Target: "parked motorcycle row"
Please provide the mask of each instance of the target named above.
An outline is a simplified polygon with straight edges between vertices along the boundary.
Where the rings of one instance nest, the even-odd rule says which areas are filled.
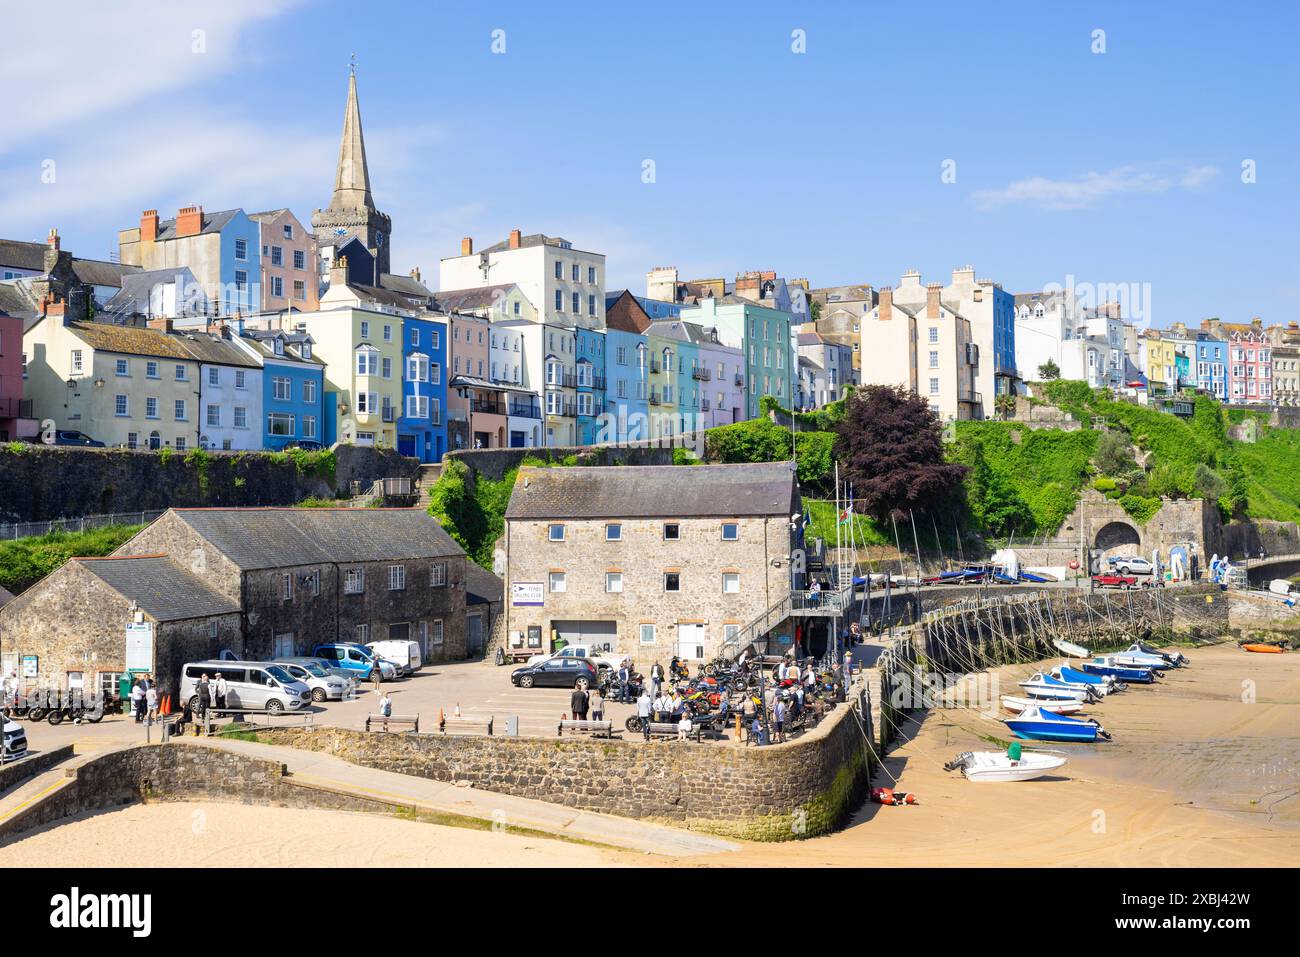
[[[821,704],[833,708],[837,692],[835,677],[830,671],[820,673],[810,695],[805,691],[802,707],[798,703],[795,687],[801,682],[793,677],[781,681],[774,671],[760,680],[760,670],[774,662],[761,659],[751,659],[739,663],[720,658],[700,665],[693,678],[685,664],[674,657],[665,676],[664,691],[676,690],[683,701],[682,710],[689,714],[693,726],[710,725],[719,732],[743,710],[746,697],[752,697],[757,704],[760,684],[765,684],[765,689],[783,698],[790,707],[787,727],[791,730],[800,730],[813,712],[822,710]],[[602,676],[602,694],[610,698],[617,698],[621,689],[616,672]],[[629,682],[629,696],[634,699],[639,698],[645,687],[644,675],[632,672]],[[630,733],[639,733],[643,730],[640,716],[635,714],[626,719],[625,728]],[[681,710],[670,719],[680,716]]]
[[[97,723],[110,711],[119,710],[118,699],[101,695],[87,697],[77,692],[37,689],[24,695],[4,701],[0,711],[5,718],[20,719],[37,722],[44,720],[53,725],[59,725],[65,721]]]

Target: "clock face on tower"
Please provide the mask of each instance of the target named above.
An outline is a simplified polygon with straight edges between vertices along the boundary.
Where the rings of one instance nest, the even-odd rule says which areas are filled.
[[[347,231],[346,227],[339,226],[334,229],[335,235],[340,237],[346,235]]]
[[[376,232],[375,241],[377,246],[381,246],[384,241],[384,235],[381,230]]]

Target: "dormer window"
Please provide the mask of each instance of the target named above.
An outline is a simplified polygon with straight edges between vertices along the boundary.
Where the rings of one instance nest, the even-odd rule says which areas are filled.
[[[312,345],[310,341],[303,341],[300,346],[300,353],[303,359],[310,359],[312,354]]]
[[[278,356],[284,356],[284,344],[283,340],[277,337],[274,341],[273,345],[275,354]]]

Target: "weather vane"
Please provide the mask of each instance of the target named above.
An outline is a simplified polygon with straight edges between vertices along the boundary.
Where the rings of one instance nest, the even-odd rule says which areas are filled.
[[[350,57],[350,72],[355,75],[356,56],[355,52],[353,52]]]

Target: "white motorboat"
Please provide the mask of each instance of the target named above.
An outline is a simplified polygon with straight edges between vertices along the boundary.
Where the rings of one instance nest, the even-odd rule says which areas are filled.
[[[967,780],[979,782],[1009,782],[1030,780],[1041,777],[1063,767],[1068,762],[1064,756],[1044,752],[1022,751],[1018,759],[1010,757],[1006,752],[967,752],[960,754],[952,761],[945,765],[946,770],[961,770]]]
[[[1003,708],[1014,713],[1021,713],[1027,708],[1036,707],[1043,711],[1059,714],[1077,714],[1082,708],[1082,704],[1076,701],[1058,701],[1040,700],[1027,697],[1020,697],[1005,695],[1000,698]]]
[[[1063,653],[1069,656],[1077,658],[1087,658],[1091,657],[1091,653],[1085,648],[1077,644],[1072,643],[1063,639],[1057,638],[1052,642],[1055,647]]]
[[[1025,693],[1035,698],[1053,700],[1068,700],[1086,702],[1098,699],[1106,693],[1106,689],[1101,686],[1063,681],[1039,671],[1028,680],[1019,682],[1019,686],[1024,689]]]

